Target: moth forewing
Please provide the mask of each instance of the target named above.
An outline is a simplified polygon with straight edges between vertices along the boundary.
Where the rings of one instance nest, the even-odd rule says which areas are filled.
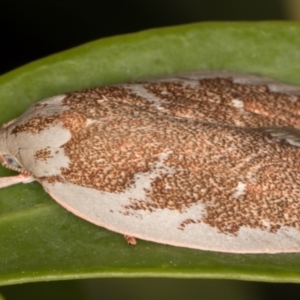
[[[194,72],[168,77],[84,90],[46,99],[35,104],[19,118],[1,129],[0,138],[1,163],[13,169],[20,164],[21,175],[0,180],[0,187],[20,182],[39,181],[45,189],[56,201],[75,214],[95,224],[123,234],[129,242],[134,243],[137,238],[178,246],[217,251],[243,253],[258,253],[295,252],[300,250],[300,234],[299,173],[300,161],[299,136],[300,88],[269,79],[251,75],[226,72]]]

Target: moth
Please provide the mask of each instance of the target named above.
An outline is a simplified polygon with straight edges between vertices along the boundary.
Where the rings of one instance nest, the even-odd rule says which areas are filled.
[[[211,71],[180,74],[175,76],[83,90],[53,97],[37,102],[18,118],[2,126],[0,133],[0,160],[3,166],[18,171],[20,175],[0,178],[0,186],[5,187],[16,183],[38,181],[52,198],[72,213],[95,224],[124,235],[129,242],[134,244],[136,238],[177,246],[206,250],[240,253],[262,253],[295,252],[300,251],[300,88],[266,78],[243,74]]]

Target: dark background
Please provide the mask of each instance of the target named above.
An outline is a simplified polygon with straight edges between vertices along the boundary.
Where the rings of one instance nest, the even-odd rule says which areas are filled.
[[[282,20],[287,18],[286,5],[281,4],[290,1],[286,0],[150,0],[26,0],[0,0],[0,28],[1,38],[0,42],[1,48],[0,75],[21,65],[53,53],[61,51],[92,40],[156,27],[169,26],[200,21],[229,20]]]
[[[247,20],[251,21],[266,20],[285,20],[291,18],[292,8],[288,9],[287,4],[293,1],[283,0],[152,0],[120,0],[116,1],[100,0],[16,0],[5,1],[1,0],[0,5],[0,75],[24,64],[34,60],[81,44],[99,38],[133,32],[156,27],[168,26],[201,21],[232,21]],[[300,295],[300,285],[294,284],[279,284],[197,279],[99,279],[95,280],[66,281],[18,285],[1,287],[0,291],[8,300],[21,299],[86,299],[90,300],[119,298],[126,299],[193,299],[198,298],[202,300],[211,299],[256,299],[298,299]]]

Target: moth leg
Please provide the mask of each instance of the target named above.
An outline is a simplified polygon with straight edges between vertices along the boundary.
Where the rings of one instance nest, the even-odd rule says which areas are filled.
[[[16,176],[4,177],[0,177],[0,188],[8,187],[9,186],[20,183],[25,183],[23,184],[29,183],[35,181],[35,179],[32,175],[24,174],[20,173],[22,174],[20,174]]]
[[[125,240],[127,241],[128,245],[136,245],[137,243],[136,239],[135,238],[135,237],[128,235],[124,235]]]

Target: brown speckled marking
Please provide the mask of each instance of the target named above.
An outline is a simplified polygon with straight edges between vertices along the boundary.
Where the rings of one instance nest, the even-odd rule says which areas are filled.
[[[37,160],[46,161],[50,158],[53,158],[52,154],[51,156],[51,151],[49,150],[49,146],[48,148],[37,150],[34,155],[35,159]]]
[[[60,176],[56,175],[55,176],[53,175],[51,176],[43,177],[39,177],[39,181],[43,182],[44,181],[52,184],[56,182],[65,182],[64,178]]]
[[[300,103],[299,96],[295,96],[271,92],[267,86],[253,85],[244,85],[233,83],[231,78],[215,78],[211,79],[203,79],[199,80],[201,88],[197,89],[189,87],[184,87],[183,83],[151,83],[146,85],[147,89],[152,92],[157,96],[166,101],[161,105],[172,114],[182,117],[194,118],[200,120],[204,120],[208,122],[242,126],[253,126],[257,127],[266,126],[283,126],[287,125],[300,126]],[[233,98],[243,101],[245,113],[235,108],[232,102]]]
[[[75,111],[66,110],[60,114],[55,114],[46,117],[42,115],[38,115],[31,118],[27,121],[19,125],[15,126],[15,128],[10,133],[15,135],[24,132],[28,133],[37,134],[46,129],[51,127],[55,124],[61,123],[65,129],[67,128],[73,133],[82,129],[81,128],[85,126],[87,119],[84,115],[80,114]]]
[[[48,103],[37,103],[33,105],[32,104],[32,108],[37,109],[42,109],[46,107],[47,105],[48,107]]]
[[[46,129],[47,128],[52,127],[57,121],[59,117],[59,115],[54,115],[46,117],[45,117],[41,115],[36,115],[28,120],[28,121],[15,127],[11,132],[11,134],[16,135],[23,132],[28,133],[37,134]]]
[[[270,92],[267,86],[234,84],[230,78],[224,79],[216,78],[199,80],[199,89],[180,82],[166,82],[148,83],[143,86],[147,91],[163,100],[160,106],[151,104],[148,100],[130,91],[130,85],[99,88],[69,94],[62,102],[71,108],[61,115],[44,118],[34,117],[26,124],[15,127],[14,134],[23,130],[37,132],[56,122],[60,122],[73,133],[71,140],[62,146],[70,161],[69,168],[61,168],[62,173],[61,177],[38,178],[50,182],[65,181],[106,192],[120,193],[125,191],[135,184],[134,177],[137,173],[143,174],[154,170],[157,163],[161,161],[159,155],[169,153],[163,162],[165,168],[174,172],[163,172],[151,181],[151,190],[145,190],[147,200],[131,199],[131,204],[125,207],[125,215],[133,211],[145,210],[150,212],[161,209],[175,210],[182,213],[192,206],[200,203],[204,205],[204,215],[201,221],[217,229],[223,233],[236,235],[242,226],[276,232],[282,225],[300,229],[300,208],[298,201],[300,194],[300,150],[284,141],[279,141],[256,128],[264,126],[299,126],[300,97]],[[180,230],[201,220],[188,218],[177,226]],[[238,186],[244,186],[244,191],[238,191]],[[236,99],[243,107],[235,106]]]
[[[191,219],[190,218],[185,220],[180,224],[178,229],[180,230],[184,230],[184,229],[188,224],[192,224],[201,223],[201,222],[202,221],[198,220],[199,221]]]

